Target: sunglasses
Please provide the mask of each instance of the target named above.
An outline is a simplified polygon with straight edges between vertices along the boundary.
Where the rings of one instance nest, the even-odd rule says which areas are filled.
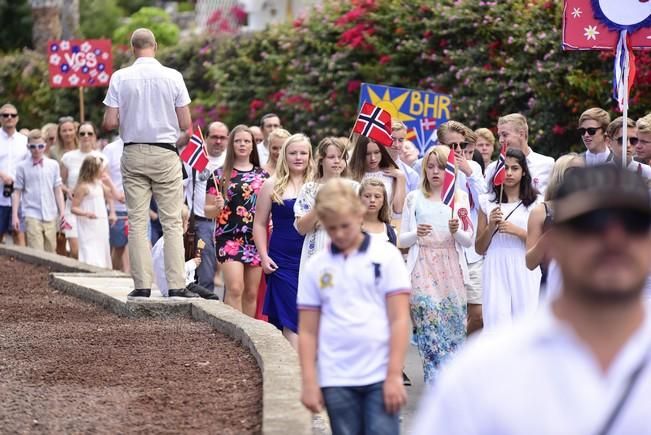
[[[640,236],[648,233],[651,228],[651,220],[648,215],[642,212],[634,210],[610,209],[600,209],[574,218],[565,223],[572,231],[580,234],[589,235],[596,235],[603,234],[612,222],[617,222],[629,235],[636,236]]]
[[[45,149],[46,145],[44,144],[30,144],[29,143],[28,148],[32,150],[38,148],[39,150],[44,149]]]
[[[628,140],[630,144],[634,146],[638,144],[639,140],[637,137],[628,137]],[[623,145],[623,136],[619,136],[621,137],[615,138],[615,141],[619,143],[621,145]]]
[[[597,132],[597,131],[602,129],[602,127],[598,127],[596,128],[590,127],[592,128],[578,128],[578,130],[577,130],[580,136],[584,136],[586,132],[587,132],[589,136],[594,136]]]
[[[79,136],[83,137],[86,136],[94,136],[94,133],[92,132],[79,132]]]
[[[469,144],[469,142],[462,142],[456,143],[458,142],[453,142],[446,145],[448,146],[452,149],[457,149],[457,148],[462,150],[466,149]]]
[[[4,118],[17,118],[18,116],[18,114],[16,113],[4,113],[0,115]]]

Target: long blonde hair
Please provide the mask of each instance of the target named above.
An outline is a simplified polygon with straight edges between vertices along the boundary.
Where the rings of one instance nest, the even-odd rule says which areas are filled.
[[[236,134],[242,131],[246,132],[251,136],[252,146],[251,154],[249,156],[249,161],[255,168],[260,166],[259,161],[259,157],[253,134],[247,125],[240,124],[233,129],[229,135],[225,159],[222,171],[222,176],[220,177],[221,193],[224,198],[227,198],[227,193],[231,183],[231,177],[234,165],[235,158],[234,151],[234,140]]]
[[[583,158],[576,153],[572,152],[562,156],[557,159],[552,169],[549,179],[548,185],[544,197],[545,201],[553,200],[556,196],[557,190],[564,180],[567,169],[574,166],[585,166]]]
[[[286,139],[282,146],[281,153],[280,152],[281,157],[277,163],[275,175],[276,179],[271,197],[273,201],[279,204],[283,204],[283,196],[290,180],[290,173],[287,161],[287,151],[290,145],[305,142],[308,146],[308,162],[303,174],[303,183],[312,180],[314,172],[315,166],[312,153],[312,148],[311,143],[308,137],[301,133],[293,135]]]

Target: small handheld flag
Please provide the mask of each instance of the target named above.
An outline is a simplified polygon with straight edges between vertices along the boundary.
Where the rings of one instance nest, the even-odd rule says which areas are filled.
[[[209,162],[203,147],[204,142],[201,130],[197,124],[187,145],[180,154],[181,159],[198,172],[201,172],[205,169]]]
[[[441,199],[443,203],[449,206],[454,209],[455,181],[456,181],[455,158],[455,153],[451,150],[449,154],[445,169],[443,184],[441,192]]]
[[[392,130],[391,119],[391,115],[386,111],[381,108],[368,103],[364,103],[360,111],[353,129],[353,132],[369,138],[374,141],[387,147],[392,146],[393,142],[391,134]]]
[[[495,173],[493,177],[493,185],[498,186],[502,185],[504,183],[506,175],[505,165],[506,151],[506,145],[504,144],[501,148],[499,157],[496,166]]]

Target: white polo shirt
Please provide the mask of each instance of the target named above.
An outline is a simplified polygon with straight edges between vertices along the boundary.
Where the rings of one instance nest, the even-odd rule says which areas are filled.
[[[393,245],[379,241],[365,234],[363,243],[357,251],[346,257],[333,245],[314,255],[300,272],[297,302],[299,310],[319,310],[320,314],[317,361],[320,387],[342,386],[364,386],[383,381],[387,374],[389,354],[390,327],[387,311],[387,298],[397,293],[409,293],[411,288],[410,278],[399,250]]]
[[[532,186],[543,196],[547,187],[549,180],[555,161],[552,157],[547,156],[534,152],[532,149],[526,157],[527,164],[532,178]],[[485,181],[490,190],[492,179],[494,174],[497,161],[493,161],[485,170]]]
[[[16,170],[19,164],[23,161],[32,157],[27,147],[27,137],[16,131],[13,135],[9,136],[4,129],[0,128],[0,171],[6,173],[15,180]],[[4,187],[4,183],[0,180],[0,206],[11,206],[11,197],[4,197],[1,192]]]
[[[130,66],[119,70],[112,75],[104,104],[112,108],[118,108],[120,123],[120,136],[125,143],[160,143],[175,144],[180,132],[177,115],[175,109],[189,105],[191,101],[181,73],[173,69],[162,66],[154,57],[140,57]]]
[[[120,137],[118,139],[106,145],[102,151],[107,163],[108,173],[116,189],[120,192],[124,192],[121,168],[121,158],[124,146],[124,143]],[[116,212],[126,212],[127,210],[125,203],[118,201],[114,201],[114,208]]]
[[[62,185],[59,164],[54,160],[44,156],[40,164],[35,164],[31,158],[22,162],[17,168],[14,186],[15,190],[21,190],[21,203],[23,214],[27,217],[47,222],[55,220],[58,215],[58,210],[54,193],[54,189]]]
[[[651,306],[647,305],[644,323],[617,355],[607,373],[601,371],[592,353],[568,325],[558,320],[548,308],[540,309],[536,316],[515,324],[495,335],[479,337],[469,342],[444,369],[438,381],[422,400],[413,429],[413,435],[435,434],[456,435],[496,434],[505,435],[553,435],[597,434],[620,398],[631,375],[645,358],[647,363],[612,429],[610,434],[651,434]]]

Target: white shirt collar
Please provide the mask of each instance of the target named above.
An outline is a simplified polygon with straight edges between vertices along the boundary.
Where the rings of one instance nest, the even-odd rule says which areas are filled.
[[[140,64],[144,64],[146,63],[151,64],[160,64],[160,63],[156,58],[152,57],[139,57],[134,61],[133,65]]]

